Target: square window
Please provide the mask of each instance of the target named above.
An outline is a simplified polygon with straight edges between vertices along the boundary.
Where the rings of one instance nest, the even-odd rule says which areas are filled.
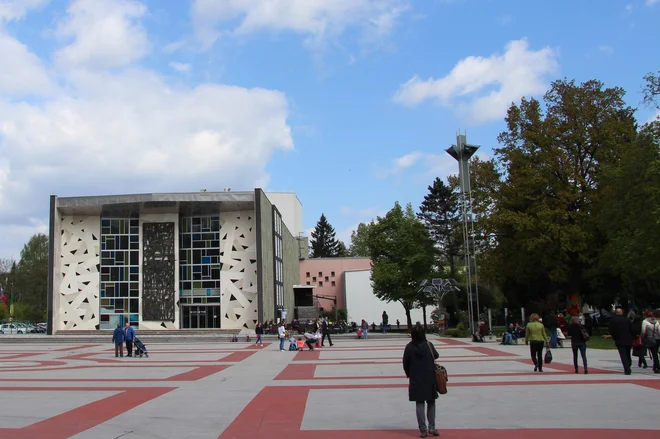
[[[309,278],[310,276],[310,272],[306,272],[306,278]]]
[[[306,285],[310,285],[310,284],[309,280],[307,283],[306,281]]]
[[[321,280],[319,283],[319,287],[323,287],[323,283]]]
[[[335,273],[333,270],[331,273],[331,277],[335,277]]]
[[[336,282],[334,281],[332,281],[331,284],[332,287],[335,287],[336,286]]]
[[[321,272],[319,272],[318,275],[318,277],[323,277],[323,273]]]
[[[317,278],[315,276],[314,278],[313,276],[312,281],[316,282]]]
[[[329,277],[327,276],[325,276],[325,281],[328,282],[329,281]]]

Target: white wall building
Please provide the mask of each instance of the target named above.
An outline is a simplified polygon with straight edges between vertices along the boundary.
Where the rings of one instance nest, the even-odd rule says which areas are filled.
[[[294,237],[297,237],[304,232],[302,214],[302,204],[295,193],[285,192],[268,192],[266,195],[273,205],[276,206],[282,217],[282,220]]]
[[[346,271],[343,274],[344,278],[343,282],[344,288],[344,302],[348,311],[348,321],[360,323],[363,318],[371,325],[373,323],[380,324],[383,311],[386,311],[389,317],[389,324],[395,326],[397,318],[402,325],[406,325],[407,321],[406,317],[405,310],[400,302],[386,302],[381,300],[374,295],[370,278],[370,269]],[[411,318],[414,325],[418,321],[423,323],[423,312],[421,308],[411,310]],[[431,322],[430,317],[434,307],[430,306],[426,308],[427,316],[427,322]]]

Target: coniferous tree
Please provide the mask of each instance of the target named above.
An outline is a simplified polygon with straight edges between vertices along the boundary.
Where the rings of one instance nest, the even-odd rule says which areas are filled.
[[[311,233],[311,238],[310,242],[311,250],[310,258],[333,257],[343,256],[341,251],[345,251],[345,245],[336,239],[336,233],[334,228],[327,220],[324,214],[322,214],[314,229]]]
[[[429,192],[424,198],[417,215],[419,219],[426,228],[439,251],[441,258],[441,265],[449,267],[450,277],[456,279],[456,263],[461,247],[461,242],[457,238],[460,227],[460,212],[457,194],[439,178],[435,178],[433,185],[428,187]]]

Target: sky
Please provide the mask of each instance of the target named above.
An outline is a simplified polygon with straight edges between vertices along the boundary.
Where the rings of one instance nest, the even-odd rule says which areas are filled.
[[[418,207],[434,178],[457,173],[457,163],[444,151],[455,142],[457,130],[467,133],[467,143],[481,145],[478,155],[492,157],[508,106],[524,97],[542,97],[552,80],[567,78],[582,82],[593,78],[627,90],[627,104],[638,108],[637,117],[641,124],[657,116],[654,109],[642,106],[643,75],[660,69],[660,0],[53,0],[0,0],[0,257],[18,257],[25,242],[36,232],[48,233],[49,195],[68,196],[233,189],[296,192],[303,205],[303,225],[309,232],[323,212],[341,240],[348,241],[357,224],[385,214],[397,202]]]

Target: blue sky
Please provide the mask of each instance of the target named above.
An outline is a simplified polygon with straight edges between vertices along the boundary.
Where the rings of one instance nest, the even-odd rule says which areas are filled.
[[[480,155],[489,156],[502,128],[506,107],[523,96],[542,96],[552,80],[565,77],[582,81],[595,78],[626,89],[628,103],[639,108],[638,119],[644,123],[656,115],[641,105],[642,76],[659,68],[660,0],[605,1],[425,0],[0,0],[0,257],[15,257],[32,232],[47,230],[48,197],[52,192],[61,196],[142,192],[251,189],[258,185],[270,191],[295,191],[303,204],[305,228],[311,229],[323,211],[344,240],[358,223],[383,214],[397,201],[418,206],[434,177],[455,173],[456,165],[444,151],[454,141],[457,129],[466,130],[469,143],[482,145]]]

